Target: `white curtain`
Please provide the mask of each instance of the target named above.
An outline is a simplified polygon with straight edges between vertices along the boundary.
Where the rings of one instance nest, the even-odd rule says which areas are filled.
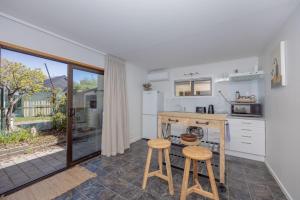
[[[102,155],[109,156],[115,155],[119,153],[124,153],[125,149],[129,148],[129,137],[128,122],[127,101],[126,82],[126,78],[125,63],[122,59],[109,55],[106,58],[106,63],[104,77],[104,116],[103,121],[102,144]]]

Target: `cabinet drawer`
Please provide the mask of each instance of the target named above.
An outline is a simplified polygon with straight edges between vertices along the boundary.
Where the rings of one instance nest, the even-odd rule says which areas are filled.
[[[190,126],[203,127],[203,128],[211,126],[214,122],[212,121],[207,120],[195,119],[190,119],[189,121],[190,125],[189,123]]]
[[[265,155],[265,142],[264,138],[231,138],[230,145],[230,150],[236,151],[253,154],[261,155]]]
[[[230,133],[232,137],[238,137],[242,135],[253,136],[258,136],[265,135],[265,129],[261,127],[255,128],[257,127],[250,127],[246,128],[240,127],[236,127],[230,126]]]
[[[229,125],[234,127],[247,128],[263,128],[264,130],[265,125],[265,121],[263,120],[255,120],[239,119],[228,119]]]
[[[184,123],[185,119],[180,118],[176,117],[163,117],[162,120],[163,123],[168,123],[173,124],[180,123]]]
[[[230,138],[235,139],[245,140],[250,141],[254,143],[261,142],[259,141],[264,141],[265,139],[265,134],[263,132],[259,132],[258,134],[258,132],[246,131],[240,131],[242,130],[236,131],[234,130],[230,132]]]

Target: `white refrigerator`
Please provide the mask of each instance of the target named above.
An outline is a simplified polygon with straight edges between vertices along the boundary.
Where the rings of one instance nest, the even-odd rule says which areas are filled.
[[[143,94],[143,138],[148,139],[153,139],[157,137],[157,117],[158,112],[163,111],[164,105],[163,94],[160,92],[156,90],[153,90],[149,91],[144,91]]]

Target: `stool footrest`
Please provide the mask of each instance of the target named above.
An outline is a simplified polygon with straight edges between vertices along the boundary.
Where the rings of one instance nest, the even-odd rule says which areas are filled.
[[[148,177],[156,176],[166,181],[168,181],[168,177],[167,176],[162,174],[160,170],[158,170],[156,171],[150,172],[148,175]]]
[[[214,197],[213,193],[211,193],[202,189],[203,188],[199,187],[199,185],[195,185],[193,186],[189,188],[188,187],[187,194],[187,195],[191,193],[196,193],[211,199],[214,199]]]

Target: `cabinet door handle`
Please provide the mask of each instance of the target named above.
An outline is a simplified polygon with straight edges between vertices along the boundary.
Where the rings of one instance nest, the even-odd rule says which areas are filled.
[[[247,144],[253,144],[250,142],[242,142],[240,143]]]
[[[169,118],[168,121],[171,122],[178,122],[177,118],[176,120],[173,120]]]
[[[252,136],[241,135],[243,136],[241,137],[247,138],[251,138]]]
[[[242,122],[242,124],[252,125],[251,124],[253,123],[249,122]]]
[[[196,124],[198,124],[201,125],[199,124],[205,125],[209,125],[209,122],[202,122],[196,121]]]

